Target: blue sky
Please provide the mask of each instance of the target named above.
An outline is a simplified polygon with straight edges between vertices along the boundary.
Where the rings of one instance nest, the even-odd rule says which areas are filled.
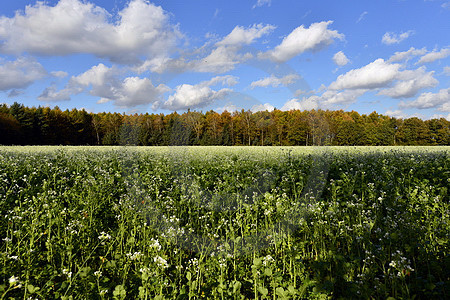
[[[217,1],[75,0],[49,0],[45,1],[15,0],[0,5],[0,102],[11,104],[16,101],[29,106],[58,106],[62,109],[83,108],[91,112],[113,111],[131,113],[184,111],[188,109],[200,111],[247,110],[332,109],[355,110],[362,114],[376,112],[402,118],[416,116],[426,119],[440,117],[450,118],[450,0],[339,1],[333,0],[302,1],[286,0]]]

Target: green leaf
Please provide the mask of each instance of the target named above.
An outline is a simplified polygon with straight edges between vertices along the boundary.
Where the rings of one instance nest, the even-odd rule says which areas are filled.
[[[237,281],[235,281],[233,285],[233,293],[237,293],[235,292],[240,291],[241,286],[242,286],[241,282]]]
[[[268,295],[268,289],[262,286],[260,286],[259,285],[258,290],[264,297]]]
[[[123,285],[117,285],[114,290],[113,293],[114,298],[117,299],[124,299],[126,296],[126,291]]]
[[[29,284],[28,283],[27,288],[30,294],[34,294],[36,292],[40,289],[39,287],[35,287],[31,284]]]
[[[262,264],[262,258],[254,258],[253,263],[253,265],[257,268],[259,268]]]
[[[264,273],[264,275],[269,276],[271,276],[273,274],[271,269],[269,268],[265,268]]]

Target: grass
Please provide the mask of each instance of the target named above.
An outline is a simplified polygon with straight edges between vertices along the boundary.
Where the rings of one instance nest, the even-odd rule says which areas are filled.
[[[450,231],[449,189],[450,185],[449,147],[61,147],[0,147],[0,204],[1,210],[0,299],[80,299],[254,299],[401,298],[449,298],[450,285],[449,235]]]

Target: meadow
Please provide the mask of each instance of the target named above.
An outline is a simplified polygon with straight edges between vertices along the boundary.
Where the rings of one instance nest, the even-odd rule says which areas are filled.
[[[450,147],[181,147],[0,147],[0,299],[336,299],[432,299],[450,298]]]

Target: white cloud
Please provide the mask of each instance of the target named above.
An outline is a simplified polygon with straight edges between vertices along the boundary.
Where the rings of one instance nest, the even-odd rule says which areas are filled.
[[[7,91],[13,89],[23,89],[27,87],[36,81],[44,78],[49,75],[42,65],[38,62],[31,58],[25,57],[21,57],[14,61],[4,61],[0,59],[0,91]]]
[[[174,94],[169,96],[167,100],[161,106],[170,110],[179,110],[201,108],[213,103],[215,100],[222,99],[229,94],[232,90],[228,88],[224,88],[216,91],[209,87],[220,83],[223,85],[233,85],[237,83],[236,77],[230,76],[217,76],[208,81],[202,82],[196,85],[184,84],[177,86]]]
[[[329,90],[359,90],[363,89],[372,90],[381,89],[377,94],[384,95],[394,98],[409,98],[414,96],[422,89],[436,86],[439,82],[433,77],[434,71],[430,72],[426,72],[426,68],[422,67],[415,70],[400,70],[402,65],[386,62],[382,59],[378,59],[371,63],[358,69],[354,69],[340,76],[329,86]]]
[[[440,59],[447,58],[445,57],[450,56],[450,48],[444,48],[439,51],[435,51],[428,53],[421,57],[419,61],[418,62],[419,64],[424,63],[430,63]]]
[[[100,98],[98,103],[105,103],[113,100],[115,106],[126,108],[144,104],[156,103],[161,100],[161,96],[170,89],[162,83],[155,87],[148,78],[130,77],[124,78],[123,80],[119,79],[121,71],[115,67],[109,68],[102,64],[93,67],[87,71],[77,76],[71,78],[65,88],[59,91],[53,86],[46,88],[38,98],[40,101],[56,101],[69,100],[72,95],[78,94],[87,91],[93,96]]]
[[[414,33],[414,31],[410,31],[412,30],[405,32],[404,32],[400,34],[393,33],[391,32],[387,32],[383,35],[382,40],[383,43],[389,45],[393,44],[397,44],[408,38],[408,37]]]
[[[50,73],[53,77],[62,78],[67,77],[68,75],[68,73],[63,71],[53,71]]]
[[[344,105],[348,105],[355,102],[357,99],[359,97],[368,91],[365,89],[353,89],[351,90],[345,90],[341,92],[330,90],[324,92],[318,99],[321,105],[325,108],[340,108]]]
[[[363,20],[368,13],[369,12],[365,11],[362,13],[361,14],[356,22],[357,23],[358,23]]]
[[[166,57],[176,44],[181,35],[175,26],[170,24],[168,15],[161,7],[156,6],[145,0],[133,0],[116,16],[112,16],[104,9],[91,3],[79,0],[60,0],[54,7],[40,1],[33,5],[28,5],[24,12],[17,12],[13,18],[0,17],[0,53],[19,54],[24,52],[41,55],[69,55],[79,53],[88,53],[100,57],[104,57],[119,63],[133,64],[140,61],[140,56],[157,57]],[[111,21],[117,18],[116,22]]]
[[[300,76],[296,74],[289,74],[280,78],[273,75],[270,76],[253,82],[251,83],[251,87],[252,89],[256,87],[269,87],[267,86],[277,87],[281,85],[286,86],[293,84],[296,80],[300,79]]]
[[[427,73],[423,67],[413,71],[408,70],[401,72],[400,71],[396,78],[400,79],[392,88],[388,88],[380,91],[378,94],[382,95],[386,95],[395,98],[409,98],[414,96],[422,89],[436,86],[439,82],[433,77],[434,71],[428,72]]]
[[[235,76],[227,75],[223,76],[218,76],[214,77],[208,81],[207,81],[200,83],[200,85],[207,86],[213,86],[219,84],[231,86],[238,84],[239,80],[239,78]]]
[[[445,9],[450,9],[450,2],[446,2],[442,4],[441,7]]]
[[[266,111],[270,112],[274,110],[275,108],[274,106],[269,103],[264,103],[266,104],[258,104],[251,107],[253,108],[249,109],[253,112]]]
[[[183,85],[177,86],[175,94],[170,96],[163,106],[164,108],[172,110],[181,110],[191,108],[191,109],[203,107],[212,103],[216,100],[224,98],[231,90],[226,88],[218,91],[213,90],[209,87],[193,85],[185,84],[181,84]]]
[[[255,40],[271,32],[275,27],[271,25],[256,24],[247,28],[236,26],[231,33],[215,44],[208,54],[204,55],[203,51],[208,48],[208,44],[195,51],[191,54],[196,58],[190,60],[187,55],[180,57],[180,58],[154,62],[150,61],[145,62],[139,69],[141,72],[148,69],[154,72],[162,73],[166,71],[179,72],[191,71],[200,72],[223,73],[233,70],[235,66],[253,57],[252,53],[238,53],[244,45],[248,45],[255,42]]]
[[[260,58],[268,58],[279,63],[285,62],[306,51],[317,51],[333,43],[335,39],[343,39],[344,35],[335,30],[329,30],[328,26],[334,22],[328,21],[326,22],[314,23],[308,28],[306,28],[302,25],[293,30],[288,36],[284,38],[280,45],[274,47],[276,48],[265,53],[260,54]]]
[[[387,110],[384,114],[391,117],[405,119],[408,117],[403,111],[399,110]]]
[[[413,48],[415,47],[411,47],[409,50],[401,52],[395,52],[395,54],[394,55],[390,57],[389,62],[394,62],[407,61],[414,56],[424,55],[427,52],[426,48],[418,49]]]
[[[38,98],[41,101],[50,102],[55,101],[66,101],[70,100],[73,93],[70,89],[65,89],[58,91],[56,86],[52,85],[52,86],[45,88],[44,90]]]
[[[132,107],[143,104],[148,104],[153,103],[159,99],[162,94],[170,90],[168,87],[162,84],[155,86],[152,83],[148,78],[128,77],[123,80],[120,85],[114,88],[112,92],[113,95],[102,99],[114,101],[114,104],[119,107]]]
[[[443,73],[448,76],[450,76],[450,66],[445,66],[443,70]]]
[[[423,109],[436,108],[443,111],[448,108],[448,103],[450,103],[450,88],[445,89],[441,89],[438,93],[433,93],[429,92],[421,94],[416,100],[407,102],[401,102],[398,107],[405,108],[412,108]]]
[[[238,111],[242,109],[243,108],[239,107],[232,103],[227,103],[225,106],[214,109],[219,113],[221,113],[225,111],[232,112]]]
[[[387,63],[382,59],[378,59],[373,62],[361,68],[351,70],[344,74],[339,76],[329,87],[331,90],[352,89],[371,89],[383,87],[395,80],[399,70],[400,66],[399,64],[391,64]]]
[[[275,26],[269,25],[258,24],[254,24],[252,27],[246,28],[239,26],[237,26],[232,30],[233,31],[215,45],[220,46],[235,46],[248,45],[252,43],[257,39],[271,32],[275,29]]]
[[[270,6],[271,4],[271,0],[257,0],[257,2],[253,7],[253,9],[259,7],[261,7],[265,5]]]
[[[342,51],[338,51],[333,57],[333,60],[336,65],[340,66],[344,66],[349,63],[349,59],[346,56]]]
[[[8,94],[8,98],[13,98],[18,96],[24,94],[24,91],[22,90],[12,89]]]
[[[450,112],[450,101],[446,102],[442,105],[442,106],[437,109],[444,112]]]
[[[317,100],[317,99],[312,96],[311,97],[301,100],[294,98],[286,102],[281,109],[282,111],[297,110],[307,110],[318,109],[319,107]]]
[[[209,55],[202,59],[192,61],[185,65],[186,69],[195,71],[200,72],[205,72],[222,73],[230,71],[234,69],[236,65],[244,61],[250,57],[243,55],[237,53],[239,49],[234,46],[229,47],[223,46],[219,46],[213,50]]]

